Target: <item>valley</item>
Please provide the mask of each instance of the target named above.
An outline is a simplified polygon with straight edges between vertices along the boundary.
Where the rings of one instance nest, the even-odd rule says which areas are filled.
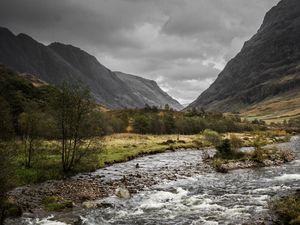
[[[208,225],[300,225],[300,4],[300,0],[246,1],[232,0],[230,4],[224,1],[168,1],[109,1],[64,1],[39,3],[28,0],[28,6],[18,7],[23,4],[4,0],[0,6],[0,40],[0,225]],[[260,12],[269,9],[256,33]]]

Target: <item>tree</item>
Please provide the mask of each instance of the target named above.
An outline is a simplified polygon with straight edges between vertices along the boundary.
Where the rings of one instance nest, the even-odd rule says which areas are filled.
[[[8,103],[4,99],[0,97],[0,119],[1,117],[0,124],[0,140],[5,140],[10,139],[13,135],[14,132],[12,118],[10,111],[10,107]]]
[[[148,118],[144,115],[136,115],[134,118],[133,125],[133,129],[134,127],[135,132],[143,134],[149,133],[149,122]]]
[[[170,108],[169,104],[165,104],[164,109],[164,110],[169,111],[170,109]]]
[[[157,113],[153,113],[148,117],[149,121],[149,125],[148,123],[150,133],[158,135],[159,134],[161,134],[162,128],[161,122],[159,117]]]
[[[45,119],[45,115],[39,110],[37,105],[33,103],[30,104],[26,106],[25,112],[21,113],[18,120],[22,137],[24,157],[24,161],[25,167],[29,168],[32,166],[32,162],[36,148],[36,143],[38,139],[42,136],[43,130],[43,126],[42,124]]]
[[[175,133],[176,131],[175,120],[173,114],[174,113],[165,113],[162,118],[162,121],[164,126],[164,130],[166,134],[168,134]]]
[[[65,84],[61,86],[60,91],[55,95],[53,99],[54,119],[56,123],[59,135],[59,139],[61,140],[61,159],[63,171],[67,172],[73,169],[74,167],[88,151],[90,147],[88,143],[85,147],[83,139],[91,136],[91,126],[87,125],[85,121],[88,121],[89,115],[92,113],[93,107],[89,91],[81,87],[77,86],[72,86]]]

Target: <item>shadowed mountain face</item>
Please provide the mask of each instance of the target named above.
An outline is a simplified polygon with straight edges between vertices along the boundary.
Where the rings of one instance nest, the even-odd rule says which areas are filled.
[[[177,101],[172,98],[165,92],[161,89],[155,81],[146,79],[133,75],[127,74],[120,72],[115,72],[116,75],[129,86],[132,91],[133,94],[141,101],[151,106],[155,105],[158,106],[163,107],[167,104],[171,106],[173,109],[180,110],[184,107],[177,102]]]
[[[46,46],[36,41],[30,37],[24,34],[20,34],[16,36],[6,28],[0,28],[0,63],[4,64],[15,69],[20,72],[32,74],[45,81],[51,84],[59,84],[66,82],[83,85],[90,89],[93,96],[97,102],[109,108],[115,109],[122,108],[140,108],[145,106],[149,102],[144,100],[149,95],[155,95],[154,91],[150,93],[142,92],[146,95],[144,99],[134,93],[131,87],[131,83],[127,84],[125,80],[120,79],[117,75],[99,63],[95,57],[74,46],[55,43]],[[180,104],[172,98],[166,99],[167,103],[174,108],[179,109]],[[157,102],[154,101],[151,105],[161,106],[161,101]],[[161,90],[158,86],[159,90],[157,100],[161,95]]]
[[[282,95],[286,96],[288,92],[300,94],[300,0],[282,0],[279,4],[271,9],[266,15],[263,24],[256,34],[248,41],[244,45],[240,53],[227,64],[225,68],[219,75],[215,82],[192,103],[188,108],[199,107],[212,111],[228,112],[245,110],[245,108],[250,107],[274,97],[278,98]]]

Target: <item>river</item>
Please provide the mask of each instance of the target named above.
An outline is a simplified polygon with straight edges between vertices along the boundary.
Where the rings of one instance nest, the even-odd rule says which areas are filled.
[[[95,172],[91,175],[105,178],[102,182],[113,179],[121,179],[134,171],[138,171],[155,179],[157,184],[135,194],[129,199],[120,199],[114,196],[99,200],[110,205],[110,207],[95,209],[84,209],[79,212],[84,225],[107,225],[111,224],[134,225],[173,225],[228,224],[259,224],[263,221],[271,223],[272,218],[269,214],[268,203],[273,196],[286,194],[300,188],[300,137],[293,137],[289,143],[278,144],[278,148],[291,148],[296,154],[296,159],[289,163],[276,167],[253,169],[234,170],[226,174],[215,173],[201,161],[202,151],[182,151],[165,153],[143,157],[127,162],[113,165]],[[66,225],[61,222],[53,221],[49,218],[39,219],[31,219],[23,218],[23,224],[38,225]],[[168,170],[176,170],[176,180],[164,179],[163,173],[168,177]],[[187,175],[181,168],[197,168]],[[134,168],[138,162],[139,168]]]

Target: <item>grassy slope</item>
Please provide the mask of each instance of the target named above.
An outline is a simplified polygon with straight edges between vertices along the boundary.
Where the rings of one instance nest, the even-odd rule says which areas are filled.
[[[260,103],[251,106],[247,108],[242,112],[241,111],[241,116],[250,119],[250,120],[259,119],[265,120],[267,123],[274,122],[281,122],[284,120],[288,120],[295,117],[300,115],[300,93],[294,92],[290,92],[280,96],[276,96],[270,99],[268,99]]]

